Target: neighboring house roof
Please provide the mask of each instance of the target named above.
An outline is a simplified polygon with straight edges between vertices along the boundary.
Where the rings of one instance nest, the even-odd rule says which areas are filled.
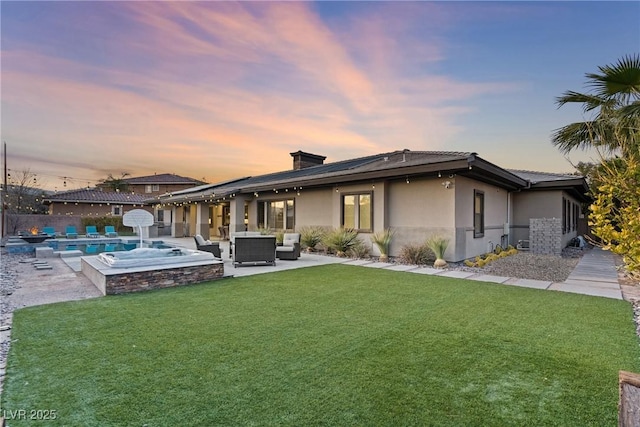
[[[85,189],[72,190],[48,196],[42,201],[47,204],[52,203],[61,203],[65,202],[80,203],[106,203],[129,204],[144,204],[147,196],[126,192],[121,192],[103,191],[98,188]]]
[[[246,194],[277,190],[292,190],[338,184],[363,182],[384,179],[408,179],[412,177],[430,175],[434,176],[456,174],[498,186],[512,191],[525,188],[530,184],[528,180],[512,172],[495,165],[470,152],[419,151],[399,150],[380,154],[279,172],[208,185],[204,188],[192,188],[159,197],[162,203],[216,200],[235,194]]]
[[[166,185],[173,184],[188,184],[195,185],[204,184],[204,182],[199,180],[194,179],[173,174],[163,173],[165,174],[156,174],[147,176],[127,178],[123,180],[130,184],[140,185],[153,184],[162,184]]]

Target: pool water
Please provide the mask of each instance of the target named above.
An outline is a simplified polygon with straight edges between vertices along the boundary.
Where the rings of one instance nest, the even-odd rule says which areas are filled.
[[[58,250],[80,250],[86,255],[96,255],[105,252],[109,252],[128,251],[139,247],[139,243],[96,243],[94,244],[68,244],[63,247],[61,246]],[[150,247],[164,249],[171,248],[171,246],[160,244],[154,244]]]

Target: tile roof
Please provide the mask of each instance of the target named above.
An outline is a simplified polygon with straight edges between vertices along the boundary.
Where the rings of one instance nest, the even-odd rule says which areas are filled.
[[[50,202],[75,202],[108,203],[131,204],[143,204],[148,196],[126,192],[119,192],[103,191],[98,188],[93,188],[89,189],[84,189],[72,190],[47,196],[44,199],[45,203]]]
[[[570,174],[552,173],[533,171],[524,170],[506,169],[510,172],[534,184],[541,182],[558,181],[578,180],[584,178],[579,175]]]
[[[205,182],[195,179],[167,173],[162,174],[156,174],[147,176],[127,178],[123,180],[127,182],[127,183],[140,185],[143,184],[202,184]]]
[[[575,175],[547,173],[504,169],[482,159],[475,152],[439,151],[420,151],[398,150],[396,151],[312,166],[296,170],[289,170],[186,189],[161,196],[157,200],[163,203],[219,199],[234,194],[259,192],[272,189],[284,189],[296,186],[330,185],[334,183],[353,182],[371,179],[402,179],[405,175],[437,173],[442,168],[443,173],[456,173],[512,190],[521,189],[530,184],[540,188],[549,186],[582,187],[584,182],[583,177]]]

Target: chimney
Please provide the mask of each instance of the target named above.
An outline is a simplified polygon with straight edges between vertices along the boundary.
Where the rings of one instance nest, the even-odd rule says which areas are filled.
[[[322,165],[327,156],[322,156],[304,152],[302,151],[298,151],[289,154],[293,157],[293,169],[298,170],[309,167],[318,165]]]

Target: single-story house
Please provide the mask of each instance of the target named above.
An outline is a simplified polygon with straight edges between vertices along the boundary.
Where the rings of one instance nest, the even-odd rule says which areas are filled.
[[[529,238],[530,219],[557,218],[557,243],[565,246],[577,233],[576,225],[580,214],[579,205],[587,201],[587,184],[583,177],[503,169],[471,152],[436,152],[400,150],[391,152],[324,164],[325,157],[300,151],[292,153],[294,167],[290,170],[195,187],[154,198],[160,209],[172,209],[172,236],[179,237],[200,234],[208,238],[219,234],[220,227],[228,227],[230,232],[266,228],[278,230],[298,230],[306,226],[356,228],[364,242],[370,243],[370,234],[389,228],[396,232],[389,252],[396,257],[403,246],[410,243],[423,243],[430,235],[438,234],[449,238],[450,242],[446,255],[447,261],[458,261],[486,253],[499,244],[505,246]],[[378,252],[372,245],[372,255]]]

